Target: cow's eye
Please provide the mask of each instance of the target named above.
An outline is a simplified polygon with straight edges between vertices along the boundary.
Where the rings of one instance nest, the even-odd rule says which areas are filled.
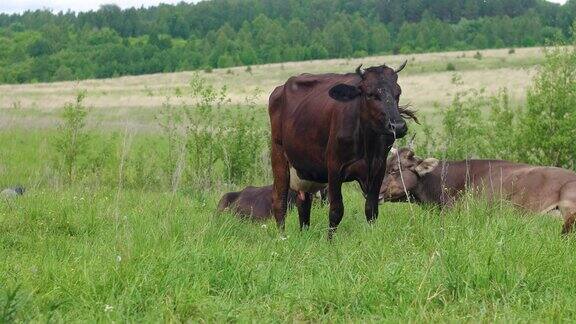
[[[368,97],[369,98],[375,100],[380,100],[380,96],[379,98],[378,94],[371,93],[367,95]]]

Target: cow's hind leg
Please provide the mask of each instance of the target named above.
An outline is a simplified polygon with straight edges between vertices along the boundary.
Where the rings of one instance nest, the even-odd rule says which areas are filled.
[[[287,208],[287,202],[289,186],[289,169],[287,160],[282,146],[276,143],[272,143],[271,154],[272,165],[274,181],[273,186],[273,212],[278,228],[282,235],[284,235],[285,225],[285,220]]]
[[[562,230],[562,234],[568,234],[572,231],[574,224],[576,220],[576,182],[572,182],[563,186],[561,190],[560,196],[559,207],[563,217],[564,221],[563,229]]]
[[[298,192],[297,203],[296,201],[299,216],[300,230],[310,227],[310,215],[313,196],[311,193],[302,192]]]

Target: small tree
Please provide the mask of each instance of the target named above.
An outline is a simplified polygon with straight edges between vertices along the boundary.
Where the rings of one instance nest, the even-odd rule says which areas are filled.
[[[79,157],[86,153],[88,141],[88,136],[84,130],[86,118],[88,114],[88,109],[82,104],[86,96],[86,91],[82,91],[77,94],[75,102],[66,104],[61,116],[62,120],[62,124],[58,128],[58,134],[55,139],[55,147],[59,156],[60,168],[69,183],[74,182],[76,175],[77,165]]]

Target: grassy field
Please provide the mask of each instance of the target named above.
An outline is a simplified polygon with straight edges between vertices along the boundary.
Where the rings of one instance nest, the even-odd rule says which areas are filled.
[[[576,273],[575,240],[560,237],[560,220],[541,216],[523,215],[505,206],[492,207],[470,200],[444,214],[434,209],[402,204],[383,204],[379,221],[370,227],[363,217],[363,200],[354,183],[345,185],[346,216],[333,243],[326,240],[327,207],[314,205],[311,230],[299,233],[295,211],[290,212],[287,224],[288,240],[280,240],[272,222],[261,225],[236,220],[232,215],[217,215],[214,211],[222,187],[187,193],[176,193],[97,186],[89,181],[70,186],[50,185],[50,173],[42,172],[46,163],[37,158],[43,142],[42,133],[3,133],[3,143],[14,134],[20,138],[2,147],[2,179],[37,181],[21,199],[0,202],[0,308],[4,320],[33,321],[243,321],[257,320],[278,322],[305,321],[494,321],[560,321],[574,318]]]
[[[209,84],[228,85],[232,106],[199,115],[204,124],[194,125],[211,131],[209,137],[194,136],[198,143],[185,159],[171,155],[172,137],[161,131],[156,118],[168,96],[175,102],[193,101],[186,89],[192,73],[184,73],[65,83],[0,87],[0,188],[22,183],[29,190],[20,199],[0,199],[0,322],[112,322],[255,322],[429,322],[532,322],[573,321],[576,313],[572,305],[576,300],[576,240],[560,236],[561,220],[521,213],[507,205],[491,206],[470,198],[445,213],[429,206],[387,203],[380,206],[380,218],[372,227],[365,222],[363,198],[355,184],[344,184],[345,216],[333,241],[326,241],[328,207],[314,203],[311,229],[300,233],[294,209],[287,218],[287,240],[281,240],[273,222],[261,224],[240,221],[232,215],[215,213],[216,205],[222,193],[248,185],[270,184],[271,179],[266,150],[268,124],[263,102],[271,88],[293,73],[335,70],[348,71],[361,60],[336,60],[252,67],[252,75],[240,68],[203,74]],[[513,100],[521,102],[536,66],[543,58],[539,49],[517,49],[513,55],[506,50],[482,51],[482,60],[471,58],[476,52],[415,55],[401,81],[407,101],[411,101],[424,119],[435,118],[435,103],[445,104],[461,89],[486,87],[489,92],[508,86]],[[87,149],[77,162],[77,177],[71,182],[62,170],[58,141],[63,131],[56,129],[64,103],[72,101],[78,89],[87,89],[87,102],[90,106]],[[263,90],[250,110],[236,110],[257,87]],[[363,58],[367,65],[383,61],[398,64],[402,57]],[[248,164],[241,168],[227,159],[232,154]],[[455,62],[457,72],[445,71],[448,60]],[[246,139],[257,139],[260,146],[247,148]],[[248,122],[237,134],[231,124]]]

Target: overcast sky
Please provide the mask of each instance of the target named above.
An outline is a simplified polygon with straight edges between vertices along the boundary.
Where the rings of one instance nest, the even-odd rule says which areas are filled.
[[[161,3],[175,4],[183,1],[181,0],[0,0],[0,12],[9,13],[19,13],[27,10],[44,9],[50,9],[54,11],[66,11],[69,9],[73,11],[86,11],[98,9],[101,4],[116,4],[122,8],[139,7],[143,6],[146,7],[157,5]],[[197,2],[200,0],[186,0],[184,2]]]
[[[156,5],[160,3],[168,3],[173,4],[181,2],[181,0],[0,0],[0,12],[9,13],[15,13],[22,12],[26,10],[43,9],[51,9],[55,11],[66,11],[70,9],[73,11],[86,11],[98,9],[99,6],[103,4],[116,4],[123,8],[146,6],[145,7]],[[548,0],[553,2],[562,3],[566,2],[566,0]],[[200,0],[187,0],[183,2],[197,2]]]

